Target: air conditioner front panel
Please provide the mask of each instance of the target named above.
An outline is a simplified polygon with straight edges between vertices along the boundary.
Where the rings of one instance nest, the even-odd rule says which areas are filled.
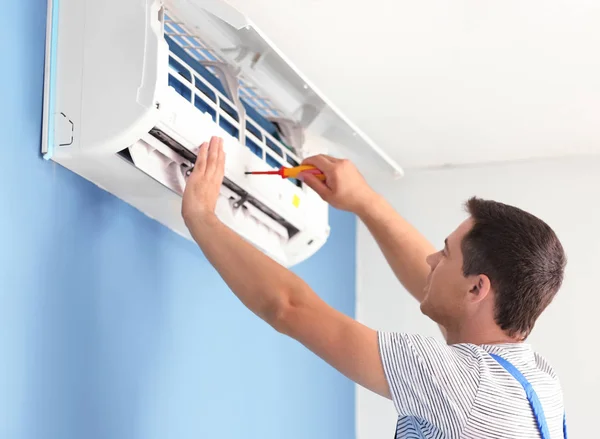
[[[313,191],[301,182],[273,176],[248,176],[247,171],[272,169],[300,164],[307,150],[313,153],[332,140],[319,140],[319,133],[326,132],[329,121],[337,127],[342,119],[325,115],[331,111],[323,100],[312,110],[300,77],[291,66],[281,68],[283,59],[276,50],[276,58],[252,55],[252,50],[268,49],[270,43],[254,29],[231,31],[221,20],[245,22],[221,0],[207,2],[179,0],[165,3],[158,0],[61,0],[60,11],[53,0],[49,0],[49,35],[44,102],[44,132],[42,150],[45,155],[113,194],[186,238],[191,238],[181,216],[181,201],[189,173],[195,163],[199,146],[214,136],[223,137],[226,156],[225,175],[216,210],[218,217],[246,240],[287,267],[311,257],[329,238],[328,205]],[[241,55],[226,56],[228,42],[238,44]],[[303,114],[298,121],[287,112],[298,110]],[[212,48],[205,45],[206,40],[218,45]],[[250,52],[243,52],[245,43],[250,44]],[[174,14],[164,5],[175,5]],[[311,145],[302,145],[305,138],[311,139]],[[316,116],[305,116],[314,110]]]

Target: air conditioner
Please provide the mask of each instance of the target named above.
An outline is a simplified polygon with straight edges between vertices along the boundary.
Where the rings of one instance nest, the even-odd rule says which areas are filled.
[[[216,212],[219,218],[248,241],[285,266],[291,266],[308,258],[326,242],[329,233],[328,206],[311,190],[299,181],[246,175],[244,171],[296,165],[305,157],[320,152],[349,157],[376,170],[400,177],[402,169],[350,122],[305,78],[249,19],[224,1],[211,0],[49,0],[42,154],[110,192],[181,235],[191,239],[181,217],[181,198],[186,182],[186,173],[194,163],[198,146],[214,135],[222,136],[227,157],[225,177]]]

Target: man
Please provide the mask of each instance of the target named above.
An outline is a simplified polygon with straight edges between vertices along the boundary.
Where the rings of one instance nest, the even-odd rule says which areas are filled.
[[[559,381],[548,363],[523,342],[530,333],[538,317],[551,301],[561,285],[566,260],[562,246],[552,230],[541,220],[514,207],[474,198],[467,205],[470,217],[449,235],[442,250],[437,251],[370,188],[351,163],[325,156],[312,157],[303,163],[315,165],[326,175],[325,183],[307,174],[303,181],[334,207],[355,213],[369,229],[401,283],[421,304],[421,311],[440,325],[448,343],[416,335],[377,332],[330,307],[303,281],[249,244],[219,221],[215,214],[215,207],[224,173],[224,155],[221,139],[214,138],[201,146],[183,198],[182,213],[188,228],[205,255],[231,289],[246,306],[276,330],[297,340],[356,383],[393,401],[399,415],[395,437],[454,438],[563,438],[564,409]]]

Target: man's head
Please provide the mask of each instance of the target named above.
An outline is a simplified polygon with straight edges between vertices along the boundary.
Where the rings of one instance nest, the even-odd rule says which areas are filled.
[[[530,333],[538,317],[550,303],[562,284],[566,258],[562,245],[551,228],[538,218],[520,209],[497,202],[472,198],[465,204],[470,217],[459,226],[446,240],[443,250],[428,257],[427,261],[432,270],[426,287],[426,296],[420,307],[423,312],[441,325],[451,328],[475,321],[484,325],[486,319],[492,321],[507,335],[515,339],[525,339]]]

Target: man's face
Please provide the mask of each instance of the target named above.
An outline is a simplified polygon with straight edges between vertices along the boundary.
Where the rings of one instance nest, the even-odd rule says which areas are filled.
[[[463,274],[463,257],[461,247],[462,239],[472,227],[472,222],[469,218],[461,224],[445,241],[444,249],[429,256],[427,262],[431,269],[425,289],[425,297],[421,304],[421,311],[440,325],[447,327],[453,327],[462,320],[468,310],[467,296],[473,285],[473,280],[465,278]]]

